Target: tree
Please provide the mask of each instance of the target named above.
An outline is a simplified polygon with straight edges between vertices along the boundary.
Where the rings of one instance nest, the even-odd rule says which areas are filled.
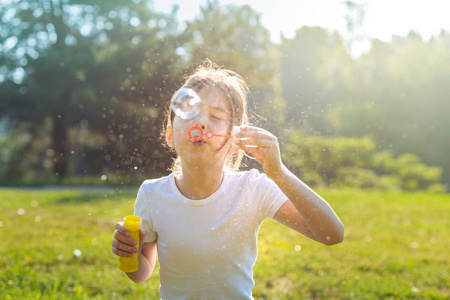
[[[291,127],[300,128],[312,134],[322,134],[329,135],[333,133],[332,124],[327,122],[327,112],[336,105],[345,92],[345,75],[352,66],[352,62],[345,51],[340,38],[337,34],[331,34],[320,28],[303,27],[297,31],[295,37],[291,39],[284,38],[280,46],[281,50],[281,79],[283,83],[283,96],[286,102],[286,121]]]
[[[449,44],[445,42],[446,33],[425,43],[417,33],[412,32],[406,37],[395,37],[391,44],[375,40],[372,50],[357,61],[354,70],[353,84],[349,85],[349,95],[336,110],[333,116],[336,132],[346,136],[362,136],[368,134],[372,135],[380,149],[391,150],[397,155],[408,152],[418,155],[425,163],[442,167],[443,171],[442,177],[445,183],[450,183],[450,165],[446,157],[450,149],[450,144],[445,137],[450,126],[449,119],[446,114],[449,110],[448,95],[450,91],[445,79],[450,77],[450,69]]]
[[[216,63],[234,71],[242,75],[249,85],[252,93],[249,98],[250,109],[257,107],[258,113],[269,121],[264,123],[272,130],[276,129],[276,124],[281,124],[283,120],[284,104],[281,94],[280,82],[278,76],[278,54],[275,45],[271,42],[268,30],[261,25],[260,16],[247,5],[241,6],[221,6],[218,1],[207,1],[206,5],[201,8],[201,15],[187,25],[185,35],[188,42],[184,45],[184,49],[191,63],[195,67],[207,57]]]
[[[7,117],[14,128],[20,126],[31,134],[29,145],[37,139],[36,129],[42,127],[45,122],[50,121],[52,136],[51,154],[54,174],[62,178],[68,176],[71,153],[75,148],[69,137],[70,130],[88,129],[93,138],[97,154],[88,163],[107,156],[105,163],[118,170],[124,165],[131,166],[134,159],[143,163],[142,157],[151,152],[146,145],[151,141],[158,140],[159,129],[148,130],[144,127],[160,128],[163,118],[163,103],[167,103],[173,84],[168,75],[176,70],[178,57],[174,53],[178,43],[175,37],[177,24],[173,13],[166,17],[152,12],[147,1],[94,1],[72,0],[65,1],[33,0],[23,1],[9,0],[0,8],[3,24],[0,33],[0,63],[5,66],[0,69],[0,117]],[[17,161],[11,163],[11,167],[20,163],[25,155],[17,155]],[[148,133],[139,142],[136,137],[143,131]],[[135,149],[144,143],[142,149],[129,154],[129,149]],[[89,149],[82,149],[82,160],[86,158]]]
[[[368,46],[370,46],[370,40],[367,35],[364,29],[364,20],[366,12],[367,6],[367,1],[361,1],[357,2],[353,1],[344,1],[340,3],[346,7],[346,12],[344,16],[346,22],[347,28],[347,32],[346,45],[347,51],[352,57],[356,57],[360,55],[362,50],[367,50]]]

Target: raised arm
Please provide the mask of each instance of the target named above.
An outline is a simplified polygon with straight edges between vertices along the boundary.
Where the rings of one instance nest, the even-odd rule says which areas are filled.
[[[289,199],[286,203],[282,205],[274,217],[275,220],[321,243],[328,245],[333,245],[343,241],[344,233],[344,228],[342,223],[328,203],[293,174],[283,165],[283,171],[279,173],[277,177],[271,177]]]
[[[279,146],[277,138],[269,132],[261,128],[250,126],[243,126],[236,137],[242,139],[237,142],[240,148],[253,154],[263,168],[265,173],[274,181],[289,199],[278,211],[274,217],[275,220],[317,241],[327,245],[332,245],[342,242],[344,235],[344,227],[341,221],[327,202],[304,183],[285,167],[281,160]]]

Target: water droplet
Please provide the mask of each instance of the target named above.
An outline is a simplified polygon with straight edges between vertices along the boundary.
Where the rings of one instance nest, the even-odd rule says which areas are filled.
[[[83,129],[87,129],[89,126],[89,121],[85,119],[82,119],[80,122],[80,127]]]

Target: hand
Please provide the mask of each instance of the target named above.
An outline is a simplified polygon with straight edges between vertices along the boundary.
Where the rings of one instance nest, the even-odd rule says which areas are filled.
[[[145,234],[141,229],[140,234],[140,247],[139,251],[136,247],[136,240],[130,237],[130,232],[124,227],[123,222],[119,222],[115,225],[116,230],[114,234],[114,238],[112,244],[112,251],[115,255],[123,257],[131,257],[133,253],[137,253],[142,250],[143,242],[142,242],[145,236]]]
[[[236,135],[236,144],[243,150],[252,153],[255,158],[262,166],[265,173],[271,177],[278,175],[282,170],[283,165],[282,164],[278,141],[276,136],[264,129],[252,126],[241,126],[239,131]]]

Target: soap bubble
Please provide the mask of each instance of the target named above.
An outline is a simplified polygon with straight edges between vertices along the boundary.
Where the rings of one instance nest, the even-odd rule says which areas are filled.
[[[199,104],[201,103],[201,99],[197,93],[193,90],[189,88],[182,88],[173,94],[172,99],[172,109],[174,113],[183,119],[191,119],[195,117],[199,112]]]

